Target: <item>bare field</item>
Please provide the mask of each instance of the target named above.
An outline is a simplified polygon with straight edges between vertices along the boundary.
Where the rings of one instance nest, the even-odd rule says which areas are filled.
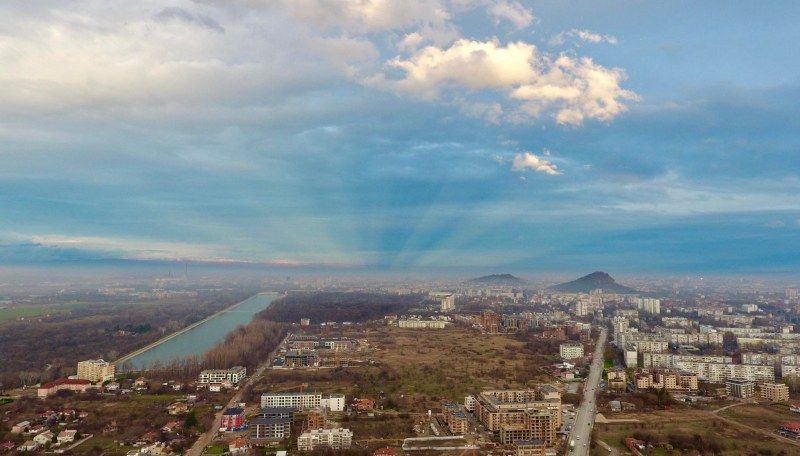
[[[438,410],[442,401],[462,402],[465,396],[485,388],[509,388],[531,386],[544,382],[555,382],[541,368],[556,361],[557,345],[553,351],[546,341],[519,340],[511,336],[483,335],[472,329],[458,327],[439,330],[406,329],[384,326],[358,326],[338,331],[334,335],[367,340],[370,348],[362,357],[372,360],[372,364],[365,367],[306,370],[273,370],[268,372],[265,379],[254,391],[299,389],[299,384],[306,384],[305,389],[323,392],[343,392],[349,397],[372,398],[385,408],[413,412],[424,412],[430,409]]]
[[[690,409],[677,409],[670,411],[659,411],[651,413],[636,413],[614,414],[613,418],[628,418],[639,419],[642,423],[608,424],[596,424],[595,429],[596,438],[625,452],[622,439],[626,437],[635,437],[654,443],[668,443],[674,446],[672,453],[662,448],[650,450],[644,454],[686,454],[693,449],[703,454],[731,455],[779,455],[796,454],[800,448],[796,448],[776,439],[752,430],[729,424],[707,411]],[[770,423],[777,419],[775,411],[763,410],[763,406],[739,406],[721,412],[725,417],[727,412],[745,408],[744,413],[735,421],[750,425],[744,416],[751,416],[751,421],[757,421],[759,414],[770,416]],[[598,447],[591,454],[608,454],[603,448]],[[763,427],[763,430],[771,431],[775,428]]]

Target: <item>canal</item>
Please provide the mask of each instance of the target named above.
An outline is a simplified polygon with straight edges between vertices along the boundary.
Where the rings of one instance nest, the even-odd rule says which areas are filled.
[[[230,308],[220,313],[213,318],[128,360],[127,364],[134,370],[151,365],[155,362],[167,363],[175,359],[198,354],[201,355],[223,341],[227,334],[240,325],[247,325],[252,319],[255,314],[265,309],[278,297],[278,293],[262,293],[253,296]]]

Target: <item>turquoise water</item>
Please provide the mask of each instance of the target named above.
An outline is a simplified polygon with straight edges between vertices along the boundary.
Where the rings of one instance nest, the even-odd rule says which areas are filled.
[[[239,326],[248,324],[256,313],[267,308],[272,301],[278,297],[277,293],[263,293],[251,297],[218,315],[212,319],[149,350],[136,356],[129,361],[134,369],[149,365],[158,360],[164,364],[177,358],[204,353],[223,341],[227,334]]]

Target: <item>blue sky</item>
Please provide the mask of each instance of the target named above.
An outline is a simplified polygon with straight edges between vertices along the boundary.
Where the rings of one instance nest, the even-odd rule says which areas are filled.
[[[68,264],[101,259],[202,261],[365,270],[585,271],[598,270],[658,273],[763,273],[796,271],[800,263],[800,60],[800,35],[798,2],[653,2],[631,1],[392,0],[218,0],[114,2],[38,0],[0,3],[0,263],[8,265]]]

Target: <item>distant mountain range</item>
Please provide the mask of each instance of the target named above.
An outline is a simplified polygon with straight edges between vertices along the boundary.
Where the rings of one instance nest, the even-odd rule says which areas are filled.
[[[510,274],[494,274],[468,280],[468,283],[474,284],[491,285],[499,285],[510,286],[521,285],[525,282],[523,280]]]
[[[596,289],[601,289],[605,292],[609,293],[628,294],[638,294],[636,290],[616,283],[614,279],[607,273],[598,271],[585,276],[570,282],[564,283],[549,287],[548,290],[569,293],[587,293]]]

